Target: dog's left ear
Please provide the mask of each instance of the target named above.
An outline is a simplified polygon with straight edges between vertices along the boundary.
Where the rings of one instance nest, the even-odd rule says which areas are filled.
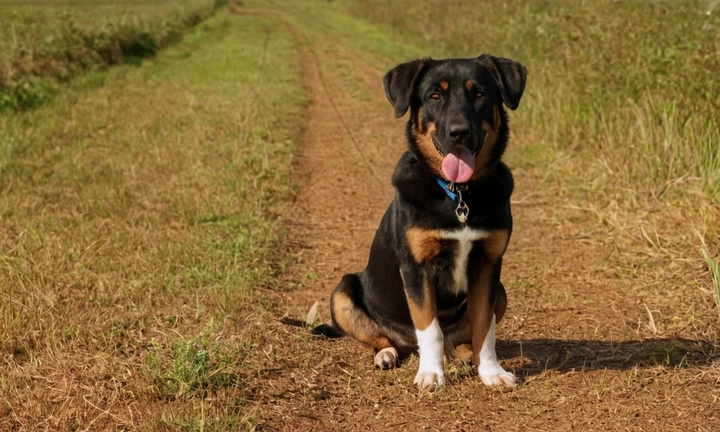
[[[390,70],[384,77],[384,88],[388,99],[395,109],[395,118],[401,117],[407,112],[416,82],[422,71],[431,59],[425,58],[401,64]]]
[[[522,64],[510,59],[492,56],[484,54],[477,58],[491,68],[500,88],[501,95],[506,106],[512,110],[514,110],[518,107],[520,100],[525,88],[527,74],[526,69]]]

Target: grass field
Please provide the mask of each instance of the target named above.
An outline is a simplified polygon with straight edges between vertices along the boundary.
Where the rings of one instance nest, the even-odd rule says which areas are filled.
[[[224,13],[201,24],[175,45],[141,68],[126,66],[76,79],[49,105],[30,112],[0,117],[2,155],[0,161],[1,263],[0,337],[3,358],[12,364],[0,378],[0,429],[107,430],[113,424],[130,429],[136,415],[149,431],[197,423],[195,416],[183,411],[148,417],[147,407],[189,397],[188,412],[209,388],[236,387],[244,349],[242,342],[210,340],[248,296],[261,303],[257,290],[275,287],[285,258],[276,251],[279,233],[272,217],[287,207],[284,200],[294,189],[289,177],[299,122],[299,108],[308,102],[300,86],[301,69],[290,34],[263,18],[238,18]]]
[[[34,0],[26,1],[1,0],[0,5],[0,75],[0,112],[22,110],[40,106],[52,97],[59,82],[64,82],[79,73],[103,69],[108,66],[124,63],[136,64],[179,38],[182,32],[210,16],[215,8],[225,5],[226,1],[204,0],[159,0],[143,2],[132,0],[115,1],[95,0],[85,2]]]
[[[720,144],[716,71],[720,69],[720,19],[712,1],[663,2],[457,1],[387,1],[243,0],[211,14],[217,3],[207,0],[112,3],[99,1],[25,5],[0,0],[0,47],[0,91],[49,85],[51,96],[21,107],[14,92],[0,120],[0,430],[317,430],[434,429],[441,423],[449,430],[654,430],[709,430],[720,421],[720,274]],[[362,269],[371,235],[391,193],[388,176],[402,147],[402,122],[395,121],[381,88],[382,74],[395,64],[418,56],[472,56],[482,52],[515,58],[529,67],[528,87],[519,109],[511,114],[513,137],[506,159],[518,181],[513,199],[516,227],[503,276],[511,299],[508,317],[499,328],[501,362],[524,380],[520,387],[508,392],[485,388],[465,365],[448,364],[449,388],[435,394],[418,394],[411,385],[417,357],[391,372],[373,372],[370,351],[347,340],[329,342],[277,323],[282,315],[302,316],[319,299],[319,320],[327,319],[327,297],[342,273]],[[142,60],[76,62],[64,34],[86,50],[88,37],[109,37],[124,32],[152,35],[158,53]],[[181,18],[202,9],[202,23]]]

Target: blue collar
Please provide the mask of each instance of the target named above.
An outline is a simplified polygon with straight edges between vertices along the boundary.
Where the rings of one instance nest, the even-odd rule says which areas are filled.
[[[451,200],[456,201],[458,200],[458,195],[450,189],[450,186],[454,184],[452,182],[448,183],[446,183],[443,179],[439,178],[436,178],[437,183],[441,186],[443,190]]]

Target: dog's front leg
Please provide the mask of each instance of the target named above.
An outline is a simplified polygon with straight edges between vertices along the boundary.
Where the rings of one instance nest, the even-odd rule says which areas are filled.
[[[404,286],[409,308],[415,329],[420,360],[419,368],[414,383],[421,390],[433,391],[443,387],[445,383],[444,374],[444,337],[437,318],[437,308],[434,282],[421,268],[415,267],[411,270],[402,271]]]
[[[468,293],[468,312],[470,319],[472,335],[472,362],[478,368],[478,372],[484,384],[489,385],[503,385],[514,388],[516,379],[513,373],[504,370],[498,361],[495,349],[495,331],[496,319],[501,317],[504,312],[505,298],[499,299],[500,291],[500,276],[502,264],[502,256],[509,236],[502,231],[486,241],[484,257]],[[502,302],[502,309],[497,318],[495,312],[498,300]]]

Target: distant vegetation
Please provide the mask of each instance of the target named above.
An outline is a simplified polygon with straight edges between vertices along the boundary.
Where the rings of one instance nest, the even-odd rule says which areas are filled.
[[[538,145],[528,163],[541,163],[591,153],[590,167],[573,164],[587,174],[588,187],[593,195],[610,183],[614,188],[647,191],[656,196],[675,191],[694,193],[700,189],[720,203],[720,81],[716,78],[720,67],[720,10],[714,1],[614,1],[588,2],[507,0],[497,4],[465,0],[454,1],[451,5],[443,0],[414,1],[409,0],[338,1],[339,6],[355,15],[379,24],[408,43],[423,46],[435,56],[468,56],[485,52],[517,59],[529,66],[528,93],[522,110],[518,111],[522,124],[532,126]]]
[[[58,83],[67,80],[79,72],[125,63],[137,63],[143,58],[154,55],[157,50],[177,39],[183,31],[195,25],[212,14],[216,8],[224,4],[225,0],[168,0],[141,2],[130,0],[111,1],[101,0],[79,4],[63,1],[18,1],[0,0],[0,91],[0,112],[22,110],[40,106],[52,96]]]

